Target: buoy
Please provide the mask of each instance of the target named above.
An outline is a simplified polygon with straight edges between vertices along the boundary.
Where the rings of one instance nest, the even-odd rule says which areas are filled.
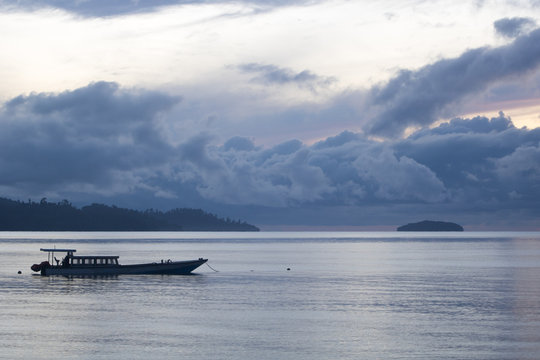
[[[290,271],[290,268],[287,268],[287,271]]]
[[[22,274],[22,273],[19,269],[18,274]]]

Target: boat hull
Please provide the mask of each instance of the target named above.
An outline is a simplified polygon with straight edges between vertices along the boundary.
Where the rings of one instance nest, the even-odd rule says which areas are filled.
[[[187,275],[200,266],[207,262],[207,259],[197,259],[199,260],[179,261],[170,261],[162,263],[152,263],[128,265],[85,266],[70,266],[66,267],[60,266],[55,266],[43,267],[41,270],[41,275],[46,276],[56,275],[67,276],[106,276],[132,274],[151,274],[174,275]]]

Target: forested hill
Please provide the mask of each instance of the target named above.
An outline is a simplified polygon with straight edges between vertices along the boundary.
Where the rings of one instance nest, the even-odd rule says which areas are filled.
[[[401,226],[397,228],[397,231],[464,231],[464,229],[461,225],[454,223],[450,222],[436,221],[425,220],[417,223],[410,223],[406,225]]]
[[[258,228],[245,222],[223,219],[199,209],[180,208],[165,212],[154,210],[139,211],[100,204],[94,204],[80,208],[76,208],[66,200],[58,203],[47,202],[45,198],[38,202],[23,202],[0,198],[0,231],[259,231]]]

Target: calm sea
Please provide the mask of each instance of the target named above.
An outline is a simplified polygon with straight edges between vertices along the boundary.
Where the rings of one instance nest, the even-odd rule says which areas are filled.
[[[11,359],[282,359],[540,359],[540,233],[455,233],[451,234],[403,233],[0,233],[0,359]],[[30,266],[47,258],[39,247],[77,248],[77,254],[120,255],[120,261],[125,264],[166,259],[179,260],[205,257],[217,272],[206,266],[199,268],[193,276],[121,276],[114,278],[81,278],[43,277],[31,274]]]

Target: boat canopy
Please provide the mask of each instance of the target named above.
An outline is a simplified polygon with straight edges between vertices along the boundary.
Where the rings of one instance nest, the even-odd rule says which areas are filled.
[[[65,252],[72,253],[77,251],[74,249],[57,249],[59,248],[50,249],[40,248],[40,251],[47,252]]]
[[[65,261],[70,265],[76,266],[77,265],[87,265],[85,266],[92,265],[96,266],[113,265],[119,265],[118,260],[119,256],[76,256],[70,255],[72,256],[66,257]]]

